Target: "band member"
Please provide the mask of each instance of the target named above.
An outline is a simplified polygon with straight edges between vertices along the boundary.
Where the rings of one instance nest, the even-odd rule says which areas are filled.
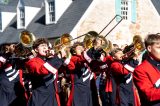
[[[111,71],[116,84],[116,91],[112,91],[117,93],[115,94],[117,95],[113,95],[116,96],[116,105],[125,106],[135,106],[134,96],[134,92],[132,80],[132,73],[134,69],[135,66],[138,65],[136,61],[138,60],[133,60],[123,63],[122,60],[124,55],[121,49],[117,48],[113,50],[112,50],[111,54],[113,57],[114,61],[111,65],[110,69]],[[130,62],[133,61],[135,62]]]
[[[105,100],[106,96],[105,96],[106,94],[104,88],[105,90],[104,84],[105,86],[105,72],[108,67],[108,66],[104,60],[105,56],[106,56],[106,52],[103,49],[103,48],[106,44],[106,42],[107,42],[105,38],[101,36],[97,36],[92,42],[93,47],[90,48],[84,52],[84,56],[87,61],[89,62],[89,66],[91,67],[91,70],[94,74],[94,78],[91,80],[92,84],[91,82],[92,96],[93,104],[96,106],[98,106],[101,101],[103,105],[106,104]],[[100,85],[101,83],[101,87]]]
[[[0,96],[0,102],[1,106],[26,106],[27,100],[27,95],[25,95],[25,92],[22,79],[23,74],[21,69],[19,69],[17,62],[19,60],[12,58],[13,52],[14,54],[14,49],[13,44],[5,43],[7,44],[1,44],[0,47]]]
[[[63,63],[63,59],[62,58],[65,54],[65,52],[60,53],[56,55],[47,55],[50,54],[48,47],[48,42],[47,40],[43,38],[40,38],[36,40],[33,45],[33,48],[37,54],[37,56],[33,58],[26,62],[26,66],[29,72],[30,78],[31,78],[32,88],[32,94],[29,100],[28,105],[29,106],[60,106],[60,102],[58,94],[57,82],[58,70]]]
[[[112,56],[110,54],[105,57],[105,62],[107,65],[108,66],[106,72],[106,77],[105,92],[105,96],[106,94],[105,99],[103,96],[104,102],[104,106],[114,106],[115,104],[114,94],[116,93],[114,89],[116,88],[115,84],[115,80],[114,82],[113,77],[110,69],[111,65],[114,60]]]
[[[159,74],[160,68],[159,62],[160,60],[160,35],[158,34],[149,34],[145,39],[145,45],[148,55],[142,63],[137,67],[136,68],[134,72],[134,81],[139,93],[141,104],[143,106],[159,106],[160,104],[160,72]]]
[[[72,54],[71,58],[67,60],[64,62],[68,69],[71,77],[71,92],[68,101],[67,106],[92,106],[92,100],[90,86],[90,78],[91,74],[90,69],[87,62],[84,58],[82,52],[83,54],[84,49],[83,44],[79,42],[75,42],[71,48],[71,54]]]

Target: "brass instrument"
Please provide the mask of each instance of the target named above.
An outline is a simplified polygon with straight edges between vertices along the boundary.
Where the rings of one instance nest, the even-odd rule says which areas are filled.
[[[135,35],[133,38],[133,43],[130,45],[125,47],[123,51],[125,57],[130,58],[134,57],[135,55],[139,55],[144,49],[145,51],[144,42],[143,44],[142,39],[139,35]]]
[[[25,30],[21,32],[19,36],[20,42],[24,47],[32,47],[34,40],[35,42],[35,37],[32,32],[31,34],[29,31]]]
[[[61,53],[61,51],[63,48],[66,53],[66,57],[68,57],[72,54],[70,54],[70,49],[72,38],[69,34],[66,33],[64,34],[59,38],[58,38],[54,41],[53,48],[54,49],[56,54],[59,53]]]
[[[32,49],[33,44],[35,40],[35,36],[33,34],[26,30],[25,30],[21,32],[19,36],[20,42],[21,43],[16,44],[15,49],[15,55],[18,57],[22,57],[26,58],[28,55],[33,54],[35,57],[36,54]]]
[[[107,54],[112,48],[112,44],[111,41],[108,40],[104,37],[100,35],[101,36],[97,35],[98,36],[90,35],[86,35],[84,39],[84,44],[86,49],[88,49],[94,46],[98,46],[95,44],[97,43],[93,44],[96,39],[101,39],[102,43],[100,46],[100,47],[97,48],[101,49],[99,48],[103,49]]]
[[[62,35],[62,36],[61,38],[56,40],[54,44],[53,43],[54,47],[53,48],[57,51],[59,51],[61,47],[61,46],[65,45],[65,46],[72,43],[70,42],[74,40],[75,40],[81,37],[85,36],[84,40],[85,48],[89,48],[93,47],[93,43],[92,45],[94,39],[102,33],[116,18],[119,18],[119,20],[112,28],[104,37],[103,39],[105,43],[104,44],[103,46],[102,44],[102,48],[107,52],[111,50],[112,49],[112,45],[111,41],[106,40],[105,38],[119,23],[120,25],[120,22],[124,19],[119,15],[115,15],[111,21],[102,29],[103,30],[99,32],[101,33],[98,33],[94,31],[90,31],[87,33],[79,36],[73,39],[72,40],[71,36],[68,35],[70,34],[66,34]],[[58,45],[57,43],[58,41]]]
[[[107,53],[108,53],[113,49],[113,45],[111,41],[109,40],[107,40],[108,42],[106,46],[104,46],[103,50]]]
[[[98,38],[98,35],[94,34],[88,34],[90,33],[86,34],[83,41],[84,41],[84,47],[87,49],[93,47],[93,41],[94,41],[97,36]]]

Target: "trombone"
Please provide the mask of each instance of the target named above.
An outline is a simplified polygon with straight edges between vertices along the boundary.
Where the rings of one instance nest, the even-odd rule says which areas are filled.
[[[120,24],[123,19],[123,17],[119,15],[115,15],[113,19],[100,31],[99,35],[112,23],[116,18],[120,18],[120,20],[118,20],[117,24],[114,25],[110,30],[104,37],[106,37],[109,33],[110,35],[110,33],[114,28]]]
[[[72,38],[71,36],[68,36],[70,34],[66,35],[64,38],[62,34],[62,37],[60,39],[65,38],[66,37],[66,39],[64,43],[63,40],[60,40],[61,43],[57,45],[54,45],[54,47],[61,46],[64,45],[65,43],[68,43],[81,37],[80,38],[84,36],[87,36],[87,37],[91,35],[91,36],[95,36],[96,37],[96,36],[99,36],[117,18],[119,17],[121,19],[117,22],[117,24],[116,24],[112,27],[112,29],[110,29],[110,31],[104,36],[105,38],[123,19],[122,16],[119,15],[115,15],[114,18],[99,33],[97,33],[93,31],[90,31],[88,33],[85,33],[86,34],[81,35],[73,39]],[[94,32],[93,34],[92,32]],[[88,39],[88,38],[85,38]],[[61,42],[62,41],[62,42]]]
[[[119,24],[120,24],[120,22],[124,19],[119,15],[115,15],[113,19],[96,35],[98,36],[93,35],[89,35],[85,36],[84,40],[85,44],[85,47],[88,48],[93,47],[92,42],[93,44],[93,40],[97,37],[102,38],[102,39],[105,43],[106,44],[102,45],[102,47],[105,52],[109,52],[110,49],[111,51],[112,45],[112,44],[110,40],[105,39],[108,34]],[[116,18],[120,18],[120,19],[110,30],[105,36],[100,36],[101,33],[113,22]]]

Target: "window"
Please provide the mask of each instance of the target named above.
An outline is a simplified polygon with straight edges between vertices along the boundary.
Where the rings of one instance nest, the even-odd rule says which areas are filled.
[[[55,15],[52,13],[49,14],[50,19],[50,23],[51,22],[55,21]]]
[[[23,27],[25,26],[25,16],[24,9],[20,9],[20,26]]]
[[[136,7],[137,3],[137,0],[115,0],[115,8],[116,6],[115,10],[116,8],[115,12],[116,10],[116,15],[118,15],[122,16],[124,20],[127,20],[132,22],[135,23],[137,19],[137,14],[136,10],[137,6]],[[122,18],[118,17],[116,19],[117,21],[121,21],[119,20]]]
[[[53,1],[51,2],[49,2],[49,20],[50,22],[54,22],[55,20],[55,2]]]
[[[54,5],[55,7],[54,1],[50,2],[49,3],[49,12],[54,12]]]
[[[2,17],[0,12],[0,30],[2,30]]]
[[[121,3],[121,15],[125,21],[126,20],[128,19],[128,0],[122,0]]]
[[[20,19],[20,26],[23,27],[25,26],[25,20],[24,19]]]
[[[24,9],[20,10],[20,18],[24,18],[24,10],[22,10]]]

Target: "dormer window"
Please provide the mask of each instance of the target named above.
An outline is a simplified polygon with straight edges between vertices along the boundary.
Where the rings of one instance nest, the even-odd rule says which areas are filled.
[[[2,31],[2,17],[0,12],[0,31]]]
[[[20,26],[23,27],[25,26],[25,16],[24,9],[20,9]]]
[[[50,22],[54,22],[55,21],[55,17],[53,13],[51,13],[49,14],[50,18]]]
[[[53,12],[54,10],[54,5],[55,5],[53,1],[51,2],[49,2],[49,12]]]
[[[64,0],[63,3],[59,0],[44,0],[45,8],[45,24],[47,25],[52,24],[56,24],[65,11],[66,11],[72,2],[71,0]]]
[[[20,18],[24,18],[24,9],[21,9],[20,12]]]
[[[52,24],[55,20],[55,3],[56,2],[52,1],[48,3],[49,5],[49,20]]]

